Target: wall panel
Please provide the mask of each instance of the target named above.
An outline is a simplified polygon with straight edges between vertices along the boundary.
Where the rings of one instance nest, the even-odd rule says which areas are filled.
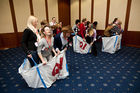
[[[106,12],[107,2],[107,0],[94,0],[94,9],[93,7],[94,11],[93,14],[94,18],[93,16],[93,21],[97,21],[98,23],[97,29],[104,30],[105,28]],[[102,6],[102,7],[101,8],[101,6]]]
[[[38,19],[39,24],[38,25],[38,29],[40,26],[40,22],[45,19],[46,19],[46,15],[45,4],[45,0],[33,0],[33,4],[34,16],[36,16]],[[50,0],[48,0],[48,1],[49,1]]]
[[[17,47],[17,41],[16,34],[14,33],[2,33],[4,34],[0,34],[0,49],[7,48],[12,48]]]
[[[91,21],[91,0],[81,0],[81,21],[83,18],[87,18],[88,21]]]
[[[127,35],[125,44],[128,46],[135,47],[136,47],[140,48],[140,31],[127,31]]]
[[[70,0],[58,0],[58,7],[59,17],[59,21],[62,22],[63,26],[70,25],[70,18],[71,20],[70,15]]]
[[[27,20],[30,14],[30,11],[29,0],[13,0],[15,10],[15,14],[17,23],[18,32],[23,32],[24,30],[27,26]]]
[[[132,2],[130,12],[130,17],[128,27],[128,31],[140,31],[140,0],[132,0]]]
[[[125,19],[127,4],[127,0],[110,0],[110,10],[109,19],[109,23],[111,23],[114,19],[114,18],[118,17],[122,22],[122,28],[124,28]]]
[[[70,4],[71,10],[71,25],[72,27],[75,23],[75,20],[78,19],[79,19],[79,0],[71,0],[71,6]]]
[[[53,20],[52,19],[52,17],[56,17],[56,21],[58,22],[59,21],[58,18],[58,0],[47,0],[48,2],[48,13],[49,21]]]
[[[12,33],[10,32],[14,33],[13,25],[11,13],[10,9],[9,0],[1,0],[0,3],[0,33]]]

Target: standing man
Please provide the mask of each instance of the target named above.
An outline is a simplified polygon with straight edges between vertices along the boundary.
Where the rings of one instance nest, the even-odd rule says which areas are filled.
[[[56,19],[55,17],[52,17],[52,21],[49,23],[51,27],[52,26],[53,26],[57,24]]]

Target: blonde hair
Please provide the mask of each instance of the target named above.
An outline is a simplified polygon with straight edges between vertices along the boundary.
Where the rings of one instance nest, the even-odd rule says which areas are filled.
[[[33,22],[39,20],[34,16],[29,16],[28,20],[27,21],[27,27],[31,29],[33,31],[35,31],[36,28],[33,26]]]
[[[90,29],[88,33],[90,35],[88,36],[93,36],[94,34],[94,30],[92,29]]]
[[[69,25],[62,27],[62,32],[65,33],[73,33],[72,27]]]

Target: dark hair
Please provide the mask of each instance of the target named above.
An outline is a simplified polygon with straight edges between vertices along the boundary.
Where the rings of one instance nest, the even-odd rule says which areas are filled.
[[[80,20],[78,18],[75,22],[75,24],[81,23],[80,22]]]
[[[71,26],[69,25],[62,27],[62,32],[67,33],[72,33],[73,31]]]
[[[90,20],[89,22],[88,20],[86,25],[88,26],[90,24]]]
[[[84,22],[88,19],[84,18],[83,17],[82,22]]]
[[[94,21],[93,24],[95,27],[97,26],[98,22],[96,21]]]
[[[43,20],[39,23],[44,26],[44,25],[48,25],[48,24],[47,20]]]
[[[114,18],[113,22],[111,23],[115,23],[118,19],[119,18]]]
[[[51,28],[49,26],[45,25],[41,30],[41,36],[44,37],[45,37],[45,36],[44,32],[46,27],[47,27]]]
[[[54,18],[56,17],[52,17],[52,21]]]

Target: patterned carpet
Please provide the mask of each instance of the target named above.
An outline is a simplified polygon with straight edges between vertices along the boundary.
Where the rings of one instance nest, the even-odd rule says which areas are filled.
[[[0,93],[140,93],[140,48],[126,47],[122,47],[122,49],[114,54],[104,53],[100,51],[100,48],[98,48],[98,55],[99,56],[95,57],[91,54],[86,54],[86,55],[75,53],[71,49],[67,51],[67,61],[69,69],[70,75],[69,77],[63,80],[59,80],[54,83],[49,89],[37,89],[29,88],[25,82],[22,78],[18,73],[18,68],[21,64],[25,56],[21,48],[20,47],[18,48],[14,48],[6,50],[0,50]]]

